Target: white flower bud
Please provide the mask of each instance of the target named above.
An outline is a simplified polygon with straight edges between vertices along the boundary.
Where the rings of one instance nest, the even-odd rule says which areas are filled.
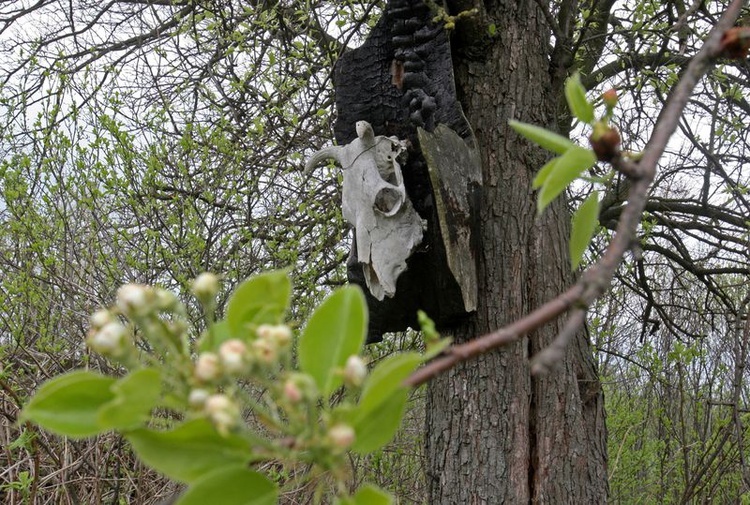
[[[278,325],[273,327],[273,330],[271,338],[276,341],[277,345],[282,349],[286,348],[291,344],[292,338],[292,333],[291,329],[286,325]]]
[[[229,397],[223,394],[214,394],[207,398],[204,405],[204,410],[221,435],[227,435],[229,431],[237,425],[239,421],[239,408]]]
[[[108,310],[104,309],[100,309],[94,313],[90,316],[90,322],[93,330],[98,330],[102,328],[109,323],[115,321],[114,315]]]
[[[259,339],[252,342],[252,348],[254,354],[260,362],[270,365],[272,365],[276,363],[278,359],[278,347],[275,342],[269,339]]]
[[[282,349],[288,347],[292,339],[292,330],[286,325],[276,325],[262,324],[255,330],[259,340],[266,340],[273,343],[278,347]]]
[[[153,299],[153,293],[149,287],[138,284],[127,284],[122,286],[118,289],[116,305],[122,313],[128,316],[139,316],[147,314],[152,309]]]
[[[125,327],[118,322],[110,322],[104,326],[98,331],[93,332],[87,340],[89,347],[96,352],[106,356],[118,357],[123,354],[125,337],[127,331]]]
[[[330,428],[327,434],[327,438],[335,449],[347,449],[354,443],[356,436],[355,431],[351,426],[344,424],[336,424]]]
[[[273,330],[274,326],[269,324],[261,324],[256,330],[256,334],[259,340],[266,340],[270,339],[272,334],[273,334]]]
[[[222,373],[219,357],[215,353],[207,352],[199,355],[195,367],[194,374],[197,379],[203,382],[211,382],[216,380],[221,377]]]
[[[357,387],[361,386],[368,372],[367,367],[363,359],[355,355],[353,355],[348,358],[343,372],[343,376],[346,383],[351,386]]]
[[[196,409],[203,408],[210,394],[208,390],[202,389],[194,389],[189,392],[188,402],[191,407]]]
[[[204,272],[194,279],[191,287],[191,291],[200,301],[205,302],[213,300],[219,290],[220,284],[219,279],[215,274]]]
[[[238,339],[231,339],[222,343],[219,349],[219,354],[224,370],[231,374],[239,374],[245,370],[247,365],[248,349],[244,342]]]

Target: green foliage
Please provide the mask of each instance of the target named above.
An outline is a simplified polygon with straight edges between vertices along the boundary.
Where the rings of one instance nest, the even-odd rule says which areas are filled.
[[[155,407],[161,392],[160,375],[158,371],[150,369],[139,369],[119,380],[103,376],[92,372],[82,371],[70,372],[49,381],[39,390],[23,411],[22,420],[30,420],[55,433],[73,438],[87,437],[112,429],[126,430],[141,425],[149,419],[151,409]]]
[[[299,358],[301,370],[311,375],[324,397],[330,394],[343,382],[339,370],[350,356],[359,354],[366,338],[367,324],[366,304],[361,290],[353,285],[340,289],[325,301],[312,315],[300,340],[299,349]]]
[[[352,448],[355,452],[364,453],[373,452],[392,440],[399,426],[399,422],[402,418],[408,397],[408,390],[402,384],[407,377],[422,361],[423,357],[416,353],[405,353],[392,356],[384,360],[374,368],[363,388],[357,410],[350,413],[350,420],[357,434],[357,438]]]
[[[120,380],[89,371],[72,372],[50,380],[30,399],[21,417],[61,435],[79,438],[103,434],[113,429],[122,433],[142,462],[173,480],[189,484],[178,504],[204,503],[207,499],[220,504],[274,504],[281,491],[274,479],[246,468],[249,462],[274,461],[293,469],[300,463],[312,466],[305,479],[315,480],[317,475],[331,475],[333,483],[327,478],[314,482],[320,493],[333,493],[341,503],[376,504],[394,503],[391,496],[373,486],[365,486],[350,497],[343,491],[349,450],[365,455],[378,450],[395,437],[405,412],[409,391],[402,383],[426,358],[416,352],[397,353],[381,361],[369,375],[360,356],[367,330],[366,303],[358,287],[350,286],[337,289],[314,311],[298,342],[299,372],[292,366],[292,330],[282,322],[288,309],[290,284],[286,271],[276,271],[257,276],[239,285],[227,302],[227,320],[212,321],[209,316],[219,289],[217,277],[204,273],[192,283],[192,290],[209,314],[208,329],[194,345],[200,351],[194,361],[183,344],[189,331],[185,308],[174,295],[158,288],[132,284],[119,288],[115,307],[94,313],[88,340],[89,346],[130,370]],[[247,411],[262,421],[263,429],[252,427],[244,418]],[[343,401],[335,400],[343,383],[348,393]],[[254,398],[252,383],[260,387],[261,402]],[[124,318],[131,322],[127,329],[120,321]],[[148,346],[138,349],[138,341]]]
[[[596,155],[590,150],[575,146],[566,151],[562,156],[558,157],[549,172],[545,174],[543,182],[539,183],[541,187],[539,192],[537,208],[540,213],[570,185],[575,180],[585,171],[591,168],[596,162]]]
[[[537,209],[540,213],[576,181],[582,178],[586,172],[596,165],[598,157],[595,151],[578,146],[564,136],[537,126],[511,120],[509,124],[516,132],[546,149],[559,155],[548,161],[538,172],[532,182],[532,188],[538,190]],[[585,200],[573,216],[569,250],[572,270],[578,268],[582,260],[584,252],[594,237],[597,227],[599,208],[599,192],[594,190]],[[569,109],[580,121],[593,127],[595,133],[609,130],[608,123],[617,100],[616,94],[607,97],[605,104],[606,109],[600,121],[596,121],[593,103],[586,99],[586,91],[581,81],[580,74],[576,73],[565,82],[565,95]],[[608,186],[612,179],[612,173],[606,177],[590,181]]]
[[[207,503],[215,503],[219,502],[226,505],[275,505],[279,493],[273,483],[261,474],[252,471],[243,466],[226,466],[207,473],[192,486],[180,499],[180,505],[203,505]]]
[[[365,485],[360,488],[355,495],[350,498],[341,499],[338,503],[341,505],[388,505],[394,503],[394,500],[392,496],[380,489],[371,485]]]
[[[569,248],[571,264],[572,269],[577,269],[581,261],[584,253],[595,233],[598,223],[599,209],[599,192],[593,191],[575,212],[572,219],[572,225],[571,236],[569,242]]]
[[[226,318],[230,334],[236,338],[246,338],[249,328],[254,328],[261,324],[281,324],[289,305],[291,289],[291,285],[286,271],[274,271],[255,276],[241,283],[235,290],[227,303]]]
[[[518,121],[512,120],[508,122],[515,131],[529,140],[552,152],[559,154],[563,154],[576,145],[566,137],[540,127]]]
[[[591,125],[595,121],[594,110],[594,106],[586,98],[586,91],[581,82],[580,76],[577,72],[566,81],[565,88],[565,95],[569,109],[577,119],[584,123]]]
[[[21,419],[30,420],[51,431],[73,438],[93,436],[103,431],[99,418],[100,409],[115,399],[115,393],[111,390],[116,380],[96,373],[84,371],[75,371],[60,376],[45,383],[26,406]]]
[[[126,433],[126,437],[138,455],[145,463],[174,480],[187,483],[196,482],[217,468],[246,464],[253,456],[248,450],[248,440],[237,434],[221,435],[207,419],[195,419],[179,425],[170,430],[162,431],[143,428]]]

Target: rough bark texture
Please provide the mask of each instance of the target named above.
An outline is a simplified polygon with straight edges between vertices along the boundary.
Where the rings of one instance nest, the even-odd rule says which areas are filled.
[[[429,383],[427,413],[427,466],[431,504],[605,503],[607,494],[606,455],[603,399],[587,337],[580,334],[560,367],[541,380],[529,377],[529,356],[551,341],[559,327],[550,327],[511,346],[462,365]],[[572,281],[567,258],[568,214],[561,202],[552,205],[537,219],[531,181],[546,155],[509,130],[509,118],[542,125],[554,125],[558,90],[552,90],[547,47],[549,31],[535,1],[486,1],[486,19],[496,25],[496,36],[479,59],[470,59],[459,50],[454,59],[458,96],[478,140],[482,157],[484,185],[482,199],[479,265],[479,307],[468,323],[446,330],[460,341],[491,331],[519,317],[560,292]]]

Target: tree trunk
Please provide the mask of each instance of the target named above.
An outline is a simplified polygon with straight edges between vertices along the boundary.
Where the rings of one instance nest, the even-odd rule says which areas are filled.
[[[606,444],[603,398],[586,334],[578,335],[561,365],[544,378],[530,378],[528,358],[549,343],[561,327],[553,324],[507,348],[474,359],[429,382],[427,413],[427,469],[431,504],[605,503],[607,495]],[[531,183],[537,169],[545,162],[545,154],[516,135],[507,125],[510,118],[545,126],[556,125],[554,114],[560,89],[552,89],[548,50],[548,27],[535,1],[503,0],[486,3],[488,19],[496,25],[496,35],[480,60],[456,55],[454,61],[459,98],[481,147],[484,180],[479,265],[479,307],[468,324],[446,330],[460,342],[503,326],[563,291],[572,281],[567,252],[570,219],[564,202],[555,202],[538,219]]]

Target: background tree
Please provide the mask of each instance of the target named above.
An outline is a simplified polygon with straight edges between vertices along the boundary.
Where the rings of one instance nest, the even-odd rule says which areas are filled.
[[[360,42],[381,11],[377,3],[286,2],[282,5],[247,2],[41,0],[35,3],[5,2],[0,8],[2,144],[0,223],[2,386],[4,491],[16,501],[24,494],[57,502],[146,501],[159,497],[114,440],[63,445],[43,435],[11,429],[24,396],[46,377],[90,359],[79,350],[87,313],[111,300],[114,288],[127,280],[181,286],[203,269],[227,273],[227,287],[256,270],[293,264],[303,313],[329,285],[343,283],[345,228],[339,215],[334,170],[309,179],[301,174],[303,153],[330,142],[330,71],[337,55]],[[747,491],[744,369],[747,335],[747,132],[742,121],[747,112],[747,61],[727,59],[702,81],[650,194],[639,244],[618,274],[612,298],[597,308],[590,329],[615,417],[610,414],[612,463],[607,469],[602,395],[586,334],[578,333],[559,369],[544,378],[530,378],[528,358],[549,343],[561,327],[549,326],[505,349],[460,366],[430,384],[427,409],[427,472],[431,503],[493,503],[537,500],[597,502],[606,494],[608,470],[614,498],[626,501],[636,477],[659,483],[637,488],[688,503],[720,488],[726,497]],[[559,201],[538,218],[530,182],[547,155],[509,130],[507,120],[518,119],[582,137],[564,107],[563,82],[577,68],[594,95],[614,85],[620,89],[619,125],[626,149],[641,150],[671,88],[728,2],[580,1],[451,3],[452,14],[475,6],[479,12],[457,24],[453,39],[457,86],[463,107],[481,143],[485,182],[480,269],[480,307],[472,321],[451,330],[459,342],[496,329],[558,294],[572,281],[566,257],[568,207]],[[622,210],[626,183],[616,181],[602,203],[600,240],[606,240]],[[635,432],[640,446],[658,445],[646,474],[626,463],[625,456],[640,455],[628,440]],[[584,182],[572,191],[571,208],[591,190]],[[657,398],[681,401],[654,414]],[[603,246],[595,241],[590,250],[594,259]],[[626,418],[643,407],[644,418]]]

